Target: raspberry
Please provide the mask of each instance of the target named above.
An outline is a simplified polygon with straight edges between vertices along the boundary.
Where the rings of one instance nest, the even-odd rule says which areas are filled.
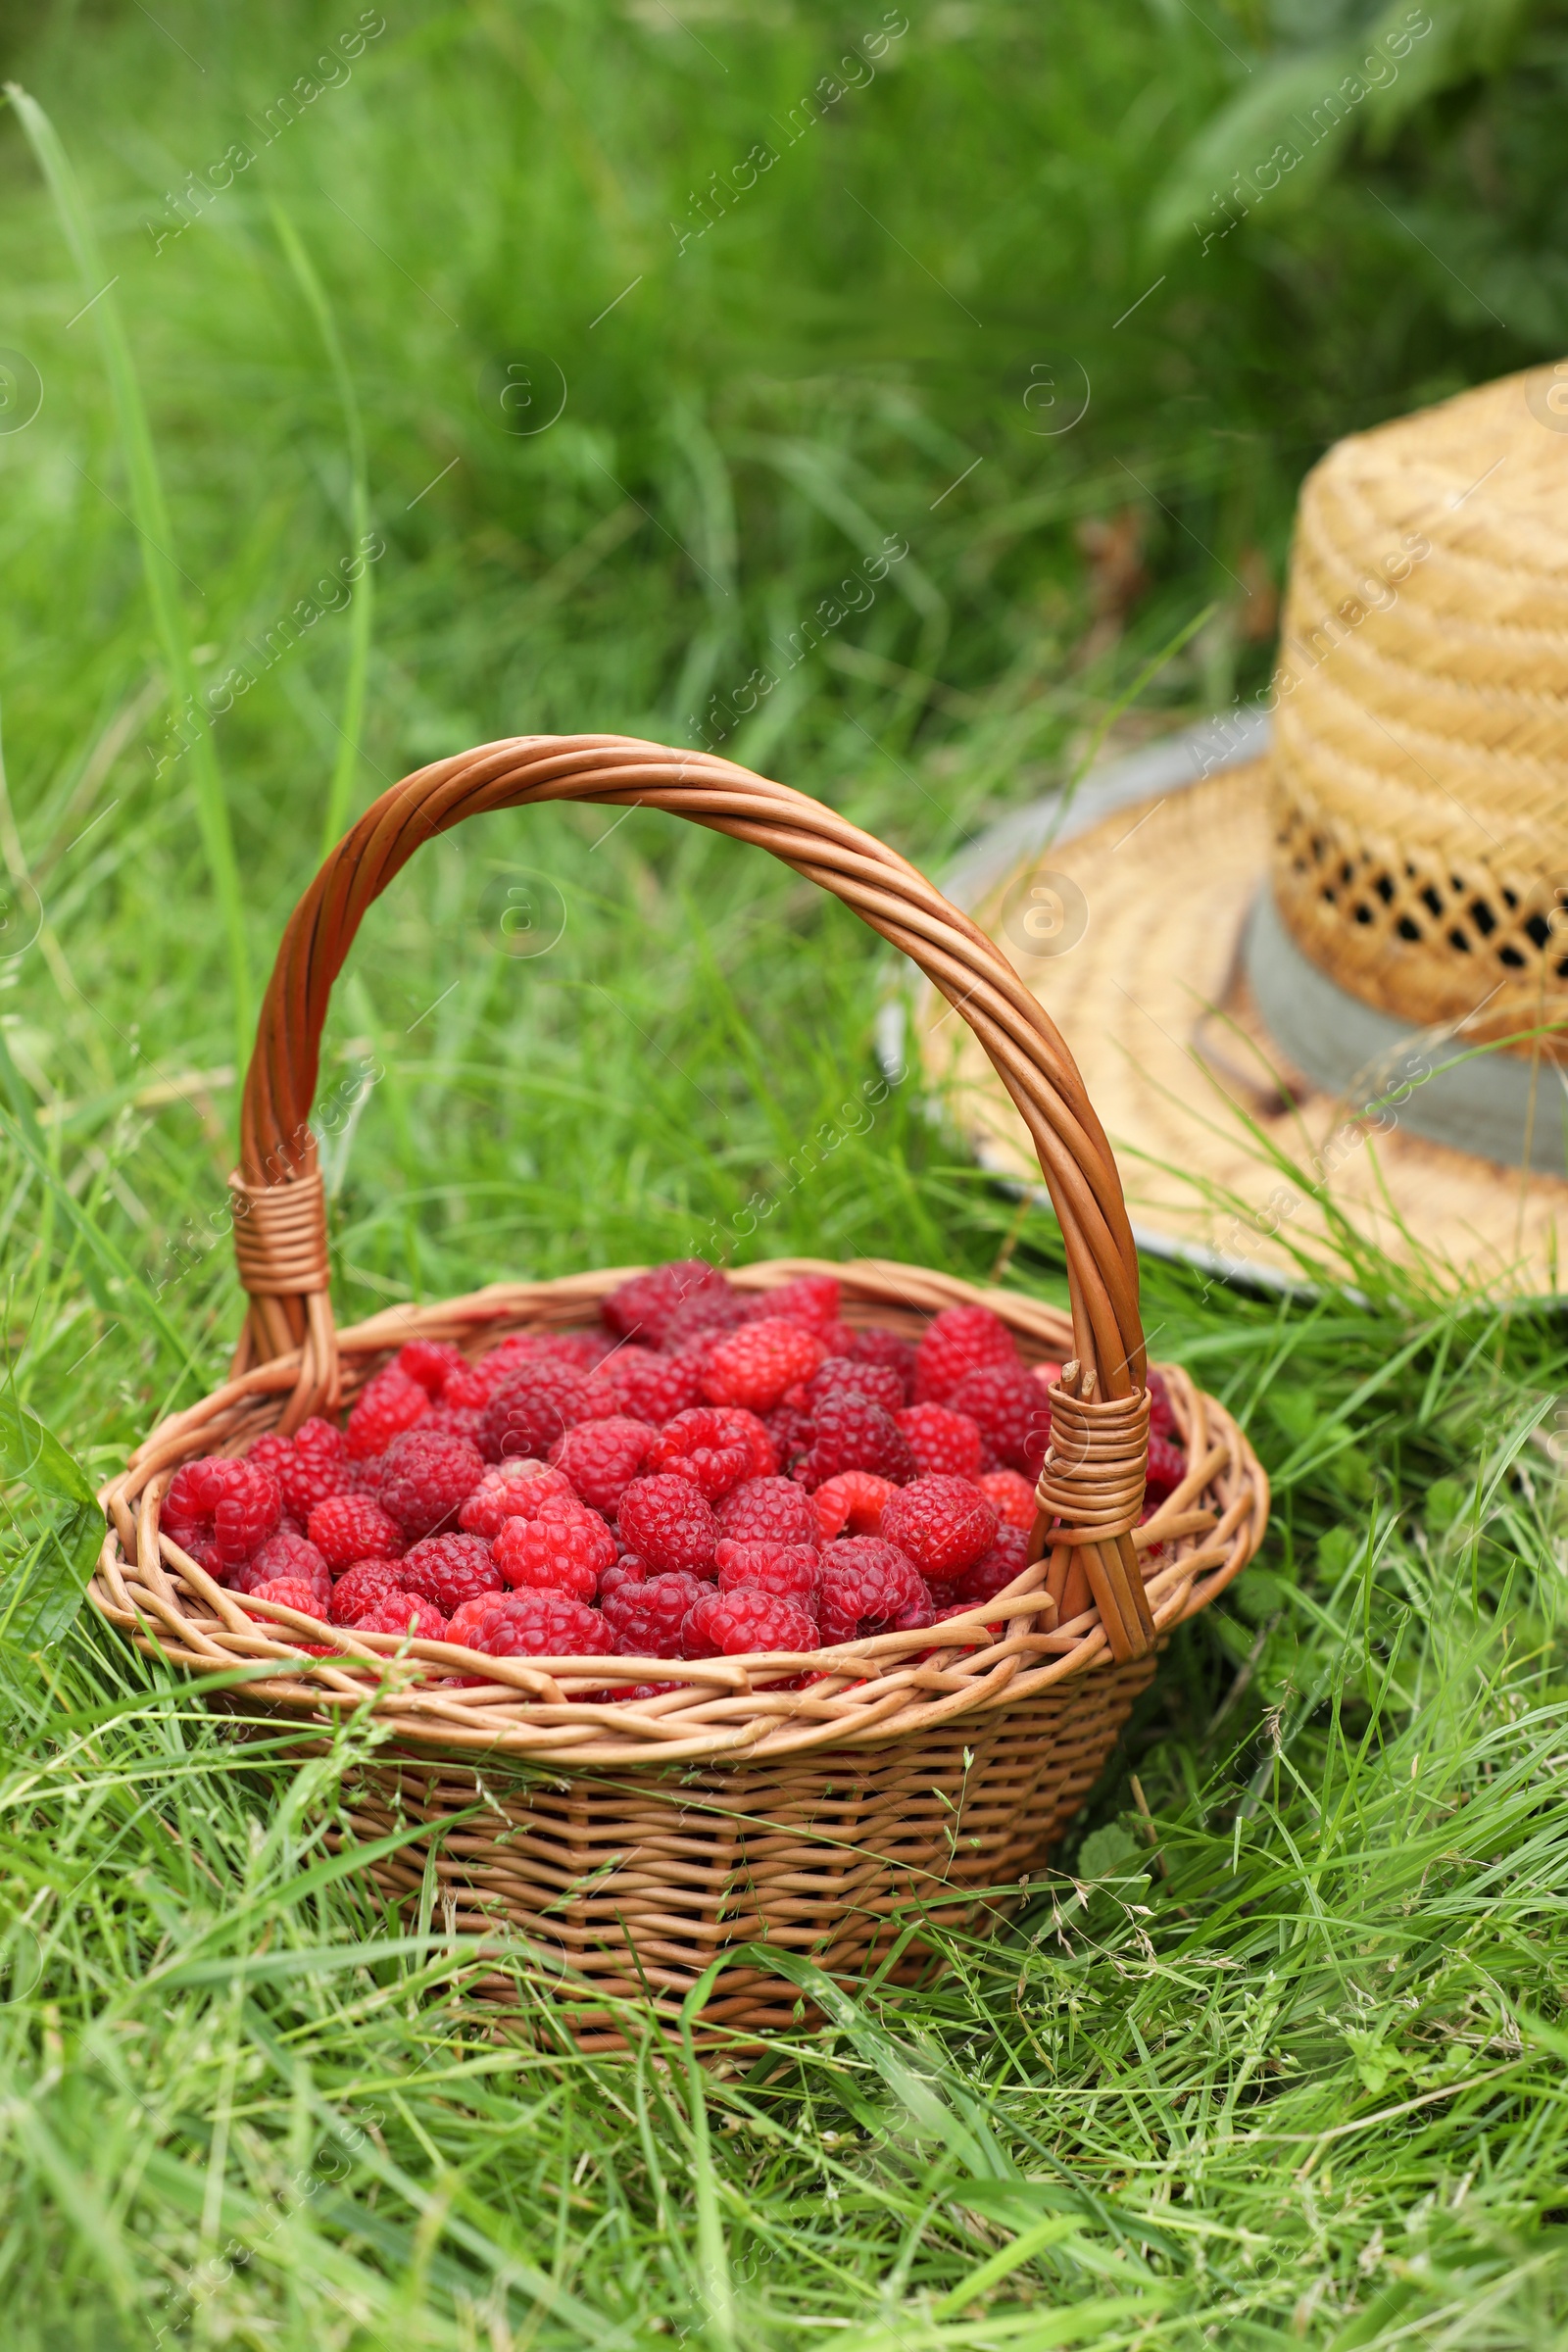
[[[258,1592],[266,1584],[282,1579],[303,1583],[316,1590],[321,1609],[329,1603],[332,1586],[330,1570],[322,1553],[303,1538],[280,1531],[267,1540],[250,1562],[230,1573],[229,1589],[242,1593]]]
[[[650,1475],[672,1474],[691,1480],[710,1501],[718,1498],[745,1479],[759,1474],[755,1464],[755,1449],[744,1431],[736,1428],[716,1407],[698,1407],[678,1415],[659,1432],[648,1450],[647,1462]]]
[[[898,1490],[887,1480],[863,1471],[847,1471],[834,1476],[817,1489],[810,1498],[818,1539],[824,1544],[848,1532],[853,1536],[878,1535],[883,1514],[887,1502]]]
[[[1019,1530],[1027,1535],[1033,1527],[1037,1509],[1034,1487],[1017,1473],[1007,1469],[986,1473],[975,1481],[979,1491],[997,1511],[1002,1525]]]
[[[451,1375],[467,1370],[466,1361],[458,1349],[448,1343],[415,1340],[402,1347],[395,1359],[396,1367],[409,1378],[418,1383],[432,1398],[442,1398]]]
[[[311,1512],[307,1530],[309,1541],[323,1554],[332,1570],[341,1570],[364,1558],[393,1559],[404,1551],[407,1541],[399,1525],[372,1499],[365,1495],[341,1494],[327,1497]]]
[[[897,1415],[905,1406],[904,1388],[898,1372],[889,1366],[861,1362],[842,1355],[824,1359],[815,1373],[802,1389],[792,1391],[787,1401],[812,1414],[831,1393],[840,1392],[854,1393]]]
[[[744,1407],[714,1407],[714,1411],[725,1440],[745,1443],[750,1452],[749,1477],[771,1477],[777,1475],[780,1467],[778,1450],[763,1420]]]
[[[930,1621],[930,1600],[925,1583],[911,1561],[894,1544],[871,1537],[829,1544],[821,1553],[822,1581],[818,1609],[821,1642],[826,1645]]]
[[[781,1465],[792,1465],[810,1448],[815,1437],[815,1421],[809,1413],[797,1406],[781,1405],[768,1415],[764,1425]]]
[[[493,1395],[502,1382],[521,1370],[565,1369],[587,1378],[606,1351],[606,1344],[598,1334],[575,1332],[521,1332],[510,1335],[489,1350],[471,1370],[480,1378],[487,1395]]]
[[[415,1544],[396,1564],[399,1587],[428,1601],[448,1619],[460,1603],[503,1589],[503,1579],[488,1543],[481,1538],[462,1533],[427,1537]]]
[[[392,1589],[356,1620],[355,1632],[404,1636],[428,1641],[446,1641],[447,1621],[431,1602],[404,1589]]]
[[[746,1479],[723,1499],[716,1514],[720,1536],[741,1542],[769,1542],[794,1544],[816,1543],[817,1523],[812,1503],[796,1481],[779,1477]]]
[[[348,1455],[363,1460],[382,1453],[392,1438],[423,1416],[431,1401],[425,1389],[393,1364],[384,1367],[368,1381],[349,1414],[345,1431]]]
[[[637,1582],[628,1581],[604,1595],[603,1617],[614,1636],[616,1652],[623,1655],[669,1657],[682,1656],[682,1627],[692,1607],[713,1588],[688,1572],[673,1572]]]
[[[352,1625],[368,1609],[375,1605],[389,1592],[403,1590],[400,1577],[401,1562],[382,1558],[368,1558],[357,1562],[336,1580],[330,1595],[330,1619],[333,1624]]]
[[[844,1470],[867,1470],[901,1485],[915,1474],[914,1459],[906,1440],[888,1410],[849,1391],[837,1391],[824,1399],[815,1416],[815,1435],[810,1449],[797,1465],[794,1474],[810,1491]]]
[[[605,1513],[613,1512],[626,1486],[640,1473],[659,1432],[647,1422],[618,1415],[580,1422],[551,1447],[550,1460],[584,1502]]]
[[[1162,1496],[1173,1492],[1187,1476],[1189,1465],[1184,1451],[1165,1437],[1151,1435],[1146,1491]]]
[[[821,1569],[814,1545],[790,1545],[761,1542],[736,1542],[720,1538],[715,1553],[719,1592],[745,1588],[770,1592],[795,1601],[813,1615]]]
[[[1028,1536],[1020,1530],[1004,1526],[998,1529],[995,1544],[981,1558],[950,1582],[932,1586],[933,1597],[945,1605],[973,1606],[994,1597],[1022,1573],[1027,1563]]]
[[[485,1462],[475,1446],[465,1438],[431,1430],[423,1423],[396,1436],[386,1449],[377,1500],[411,1538],[422,1537],[455,1523],[460,1506],[479,1486],[485,1474]]]
[[[717,1341],[709,1350],[703,1362],[702,1393],[710,1404],[740,1406],[760,1415],[777,1405],[788,1389],[810,1378],[821,1363],[824,1351],[821,1340],[802,1325],[777,1316],[768,1316],[744,1326]]]
[[[447,1639],[489,1655],[563,1658],[612,1654],[614,1646],[613,1634],[600,1613],[559,1592],[528,1592],[463,1603],[448,1631]]]
[[[1173,1439],[1181,1443],[1168,1384],[1162,1372],[1151,1364],[1146,1371],[1146,1384],[1151,1405],[1150,1425],[1152,1434]]]
[[[569,1482],[558,1469],[550,1468],[536,1458],[514,1456],[486,1472],[482,1481],[461,1506],[458,1524],[462,1531],[493,1540],[509,1517],[533,1519],[543,1512],[576,1505],[578,1499]]]
[[[285,1509],[304,1522],[313,1507],[330,1494],[342,1491],[341,1474],[349,1459],[343,1432],[334,1425],[318,1417],[311,1417],[294,1434],[291,1444],[293,1460],[283,1465],[279,1484]]]
[[[951,1401],[953,1391],[966,1375],[984,1366],[1018,1364],[1015,1340],[1001,1319],[990,1310],[978,1305],[959,1305],[940,1310],[928,1327],[916,1349],[915,1400]]]
[[[752,1319],[747,1303],[726,1289],[721,1292],[708,1292],[685,1298],[669,1317],[662,1344],[670,1353],[696,1353],[701,1357],[716,1338]]]
[[[161,1506],[160,1524],[172,1541],[194,1557],[193,1542],[210,1544],[218,1565],[228,1570],[249,1561],[279,1525],[281,1502],[278,1489],[267,1472],[242,1458],[210,1455],[184,1465],[175,1473]]]
[[[320,1619],[324,1612],[324,1600],[319,1589],[312,1582],[292,1577],[278,1577],[261,1584],[248,1592],[247,1597],[259,1599],[294,1609],[308,1616]],[[274,1627],[274,1631],[287,1638],[286,1628]]]
[[[491,1393],[491,1382],[477,1366],[462,1361],[447,1377],[441,1393],[441,1404],[450,1409],[480,1411],[488,1400]]]
[[[651,1348],[662,1347],[672,1317],[685,1300],[704,1296],[729,1298],[728,1287],[718,1269],[704,1261],[691,1259],[662,1264],[620,1286],[603,1301],[600,1312],[605,1324],[621,1339],[640,1339]]]
[[[486,1459],[496,1462],[513,1455],[544,1457],[564,1432],[590,1416],[585,1376],[564,1365],[541,1363],[510,1373],[496,1385],[481,1417],[478,1445]]]
[[[1019,1365],[995,1364],[969,1373],[956,1385],[948,1401],[954,1410],[965,1412],[978,1426],[989,1456],[986,1467],[1009,1467],[1032,1479],[1038,1478],[1050,1441],[1051,1415],[1046,1388]]]
[[[815,1332],[825,1340],[839,1322],[842,1303],[841,1285],[833,1276],[808,1275],[800,1277],[765,1295],[764,1314],[769,1318],[784,1318]]]
[[[482,1414],[478,1409],[451,1407],[444,1402],[432,1405],[427,1413],[416,1426],[417,1432],[459,1438],[477,1450]]]
[[[896,1372],[903,1383],[905,1403],[914,1398],[916,1350],[913,1345],[897,1333],[879,1326],[871,1326],[852,1332],[844,1351],[858,1362],[888,1366]]]
[[[883,1514],[882,1536],[899,1546],[930,1581],[949,1581],[962,1574],[992,1548],[999,1523],[994,1508],[968,1480],[930,1474],[912,1482],[892,1498]]]
[[[701,1401],[701,1363],[699,1357],[665,1357],[638,1345],[627,1344],[614,1350],[594,1373],[590,1386],[596,1412],[631,1416],[658,1427]]]
[[[615,1561],[615,1542],[602,1518],[582,1507],[572,1519],[550,1517],[533,1520],[508,1519],[492,1545],[495,1565],[510,1586],[567,1593],[585,1601],[594,1594],[600,1574]]]
[[[943,1474],[975,1481],[982,1469],[983,1443],[978,1425],[966,1414],[934,1402],[924,1402],[900,1411],[895,1417],[910,1445],[918,1474]]]
[[[797,1602],[774,1593],[742,1587],[726,1594],[710,1592],[694,1605],[685,1622],[681,1638],[685,1656],[692,1658],[759,1652],[814,1650],[817,1645],[817,1627],[809,1613]]]
[[[295,1456],[293,1440],[269,1430],[257,1438],[246,1447],[242,1458],[269,1477],[277,1489],[284,1508],[289,1508],[284,1488],[285,1467],[294,1464]]]
[[[601,1573],[599,1590],[601,1601],[629,1584],[641,1584],[649,1581],[648,1563],[635,1553],[625,1552]]]
[[[621,1537],[658,1573],[684,1569],[705,1574],[711,1569],[717,1533],[713,1512],[698,1488],[688,1477],[659,1474],[634,1481],[623,1493],[616,1519]]]

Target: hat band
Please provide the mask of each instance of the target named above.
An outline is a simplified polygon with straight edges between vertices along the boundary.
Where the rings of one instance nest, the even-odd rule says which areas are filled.
[[[1561,1176],[1568,1170],[1568,1069],[1550,1056],[1478,1049],[1465,1040],[1463,1019],[1417,1031],[1348,994],[1305,956],[1287,928],[1267,885],[1254,899],[1243,948],[1248,978],[1263,1020],[1288,1060],[1318,1088],[1376,1113],[1386,1104],[1411,1133],[1467,1153]]]

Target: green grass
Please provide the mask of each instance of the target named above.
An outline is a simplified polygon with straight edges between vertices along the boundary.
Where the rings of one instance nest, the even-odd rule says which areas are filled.
[[[695,192],[742,161],[882,12],[415,6],[260,150],[266,112],[354,18],[301,7],[165,6],[0,17],[7,68],[46,112],[83,194],[64,222],[36,167],[37,121],[0,115],[1,338],[40,370],[42,413],[0,442],[0,696],[8,768],[0,1185],[11,1398],[0,1439],[11,1523],[0,1657],[0,2284],[22,2352],[126,2346],[882,2346],[1557,2345],[1564,2331],[1565,1510],[1554,1452],[1562,1318],[1449,1300],[1358,1263],[1364,1297],[1265,1301],[1146,1266],[1148,1328],[1246,1418],[1277,1483],[1263,1562],[1176,1644],[1056,1869],[1012,1929],[918,1994],[859,1986],[832,2027],[703,2077],[644,2033],[631,2061],[574,2055],[520,1963],[537,2048],[495,2040],[461,1994],[474,1960],[433,1915],[411,1940],[329,1857],[340,1782],[374,1731],[306,1764],[249,1740],[85,1621],[49,1641],[38,1576],[81,1536],[73,1487],[26,1411],[100,1474],[161,1414],[220,1378],[239,1310],[217,1212],[234,1125],[235,971],[258,983],[330,817],[420,761],[509,731],[609,729],[683,742],[891,532],[910,554],[723,746],[821,795],[932,868],[992,813],[1076,768],[1097,739],[1200,712],[1261,682],[1297,481],[1329,438],[1568,342],[1556,171],[1568,46],[1562,11],[1443,10],[1391,105],[1352,122],[1325,167],[1205,256],[1158,227],[1215,154],[1242,167],[1301,56],[1257,11],[911,6],[907,33],[699,238]],[[323,1070],[339,1310],[722,1241],[755,1193],[771,1212],[740,1252],[883,1253],[982,1275],[1061,1296],[1054,1228],[981,1180],[906,1082],[804,1182],[789,1154],[863,1092],[885,966],[870,935],[759,856],[641,814],[551,810],[484,823],[429,849],[372,915],[334,1007]],[[1135,512],[1148,584],[1091,644],[1093,586],[1075,526]],[[563,371],[565,412],[531,439],[503,430],[507,365],[533,351]],[[1094,386],[1082,423],[1041,439],[1030,369],[1074,360]],[[245,139],[257,159],[177,236],[164,194]],[[180,699],[245,663],[256,681],[178,755]],[[497,952],[508,890],[531,892],[541,955]],[[321,613],[269,663],[266,638],[309,597]],[[341,564],[372,532],[384,550],[343,596]],[[85,317],[82,259],[118,281]]]

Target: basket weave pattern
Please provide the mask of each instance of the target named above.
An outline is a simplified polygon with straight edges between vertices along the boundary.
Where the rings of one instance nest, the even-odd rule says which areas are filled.
[[[1365,1003],[1419,1026],[1464,1022],[1472,1043],[1506,1038],[1568,1018],[1568,804],[1561,781],[1568,751],[1568,439],[1543,421],[1550,368],[1491,383],[1422,414],[1339,442],[1302,485],[1283,632],[1275,750],[1275,901],[1304,953]]]
[[[1175,1367],[1166,1374],[1190,1467],[1182,1486],[1140,1527],[1149,1420],[1135,1253],[1112,1157],[1064,1044],[995,947],[902,859],[807,797],[711,759],[614,738],[509,741],[421,771],[381,798],[331,855],[289,924],[269,992],[245,1095],[234,1231],[251,1311],[230,1381],[152,1433],[103,1494],[110,1523],[92,1598],[146,1648],[197,1673],[251,1667],[239,1703],[295,1720],[306,1741],[369,1697],[390,1741],[358,1784],[353,1820],[368,1837],[413,1820],[431,1830],[374,1874],[393,1900],[411,1898],[433,1868],[449,1917],[554,1951],[581,1986],[666,1997],[685,1990],[724,1945],[769,1936],[845,1971],[879,1953],[910,1913],[1013,1882],[1072,1818],[1172,1628],[1222,1591],[1256,1549],[1267,1518],[1267,1481],[1233,1420]],[[1009,1324],[1026,1361],[1074,1359],[1057,1388],[1033,1562],[1005,1592],[958,1620],[809,1653],[698,1660],[487,1658],[452,1644],[358,1633],[224,1591],[160,1528],[160,1501],[179,1463],[342,1406],[410,1338],[449,1339],[474,1356],[512,1331],[580,1328],[632,1268],[490,1288],[439,1304],[391,1308],[340,1335],[331,1316],[324,1204],[309,1119],[329,993],[366,908],[422,841],[477,809],[565,797],[666,808],[767,848],[850,904],[919,963],[976,1032],[1030,1127],[1065,1239],[1072,1314],[895,1261],[768,1261],[731,1276],[742,1291],[764,1292],[808,1270],[839,1277],[846,1320],[918,1332],[940,1307],[979,1300]],[[715,2018],[759,2025],[789,2013],[774,1982],[731,1977]],[[578,2030],[614,2035],[589,2004]]]

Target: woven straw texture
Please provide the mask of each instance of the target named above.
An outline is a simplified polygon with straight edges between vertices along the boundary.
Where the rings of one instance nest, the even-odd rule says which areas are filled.
[[[1250,998],[1242,954],[1244,927],[1269,855],[1269,777],[1260,761],[1124,808],[1006,872],[971,909],[982,925],[1014,942],[1018,970],[1068,1035],[1117,1153],[1130,1213],[1146,1242],[1209,1253],[1227,1268],[1300,1278],[1299,1250],[1333,1260],[1341,1249],[1341,1222],[1438,1289],[1560,1295],[1568,1247],[1568,1181],[1536,1169],[1507,1169],[1415,1135],[1395,1104],[1370,1121],[1360,1116],[1370,1086],[1349,1100],[1331,1096],[1289,1068]],[[913,1013],[919,1059],[932,1081],[949,1086],[955,1113],[988,1164],[1025,1182],[1035,1175],[1030,1143],[976,1041],[922,988]],[[1007,914],[1021,878],[1043,862],[1081,893],[1090,915],[1083,939],[1065,956],[1034,955]],[[1562,1114],[1559,1080],[1548,1065],[1540,1077],[1542,1126]],[[1446,1037],[1424,1041],[1434,1062],[1458,1049]]]
[[[1300,497],[1277,679],[1275,898],[1302,951],[1361,1000],[1420,1027],[1476,1015],[1465,1034],[1482,1044],[1568,1021],[1568,375],[1545,368],[1503,379],[1335,446],[1307,478]],[[1568,1039],[1545,1047],[1568,1055]]]
[[[807,797],[713,760],[609,737],[509,741],[428,768],[382,796],[328,859],[289,923],[264,1008],[242,1114],[242,1164],[233,1184],[237,1255],[252,1306],[232,1379],[153,1433],[103,1494],[110,1524],[92,1598],[143,1645],[196,1672],[254,1665],[243,1702],[296,1720],[306,1740],[370,1698],[392,1743],[361,1786],[359,1823],[372,1834],[396,1818],[430,1821],[433,1864],[455,1916],[513,1927],[558,1954],[579,1987],[673,1995],[726,1945],[773,1936],[840,1970],[858,1966],[938,1891],[1004,1885],[1060,1831],[1100,1767],[1167,1633],[1225,1587],[1256,1549],[1267,1518],[1267,1482],[1235,1423],[1174,1367],[1167,1374],[1190,1463],[1184,1485],[1140,1528],[1148,1424],[1135,1253],[1111,1154],[1061,1038],[996,948],[905,861]],[[309,1121],[327,1000],[364,911],[422,841],[478,810],[556,797],[663,807],[765,847],[839,896],[912,957],[974,1030],[1033,1140],[1066,1238],[1072,1314],[894,1262],[769,1261],[733,1276],[740,1289],[762,1292],[807,1270],[838,1274],[850,1322],[888,1322],[912,1334],[941,1306],[978,1298],[1004,1317],[1031,1361],[1072,1359],[1052,1393],[1055,1439],[1043,1475],[1035,1560],[1004,1593],[944,1626],[805,1654],[697,1660],[490,1658],[448,1644],[361,1634],[224,1592],[159,1528],[159,1502],[179,1463],[341,1406],[411,1337],[450,1339],[475,1356],[510,1331],[580,1327],[633,1268],[489,1289],[433,1306],[393,1308],[340,1335],[330,1315],[324,1206]],[[763,1982],[727,1990],[741,2023],[773,2020],[779,1993]],[[423,1880],[419,1841],[375,1875],[396,1900]],[[579,2031],[613,2033],[588,2004]]]

